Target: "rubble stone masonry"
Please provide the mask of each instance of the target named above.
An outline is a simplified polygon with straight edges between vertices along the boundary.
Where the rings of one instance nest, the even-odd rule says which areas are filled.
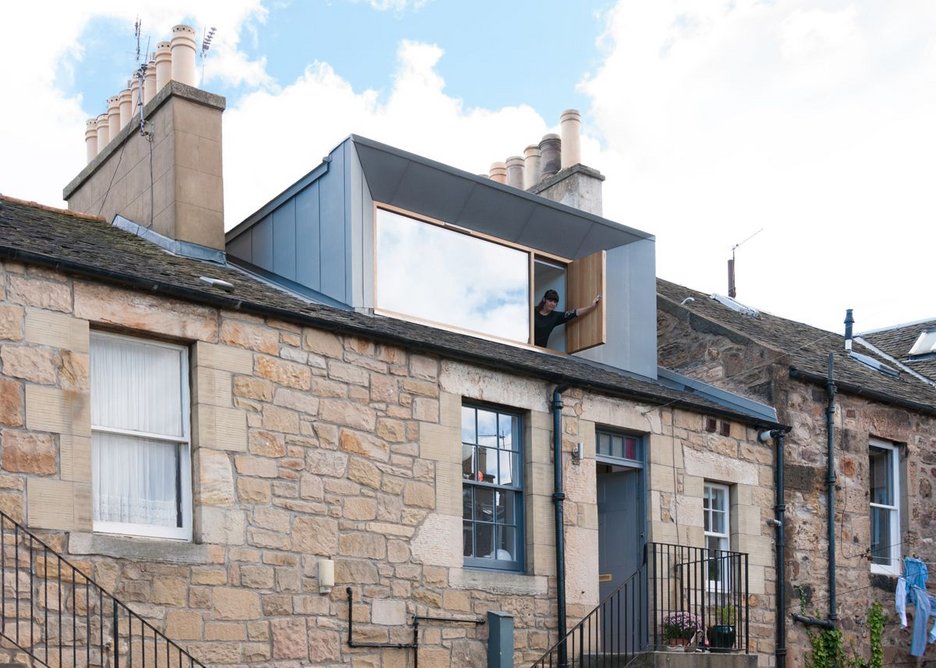
[[[0,509],[39,533],[78,567],[207,665],[405,667],[413,664],[413,650],[348,647],[346,587],[352,587],[356,641],[410,643],[413,614],[481,617],[491,609],[514,615],[516,665],[528,665],[556,641],[556,625],[550,396],[553,386],[539,380],[439,358],[370,340],[131,291],[8,261],[0,266]],[[771,531],[772,474],[770,449],[757,443],[753,430],[732,423],[726,436],[703,430],[705,416],[572,390],[566,392],[563,421],[569,619],[573,623],[598,603],[598,542],[595,458],[596,424],[647,435],[650,540],[703,546],[702,483],[710,479],[732,485],[733,549],[750,553],[751,634],[762,665],[772,665],[774,580]],[[89,336],[92,330],[107,330],[186,344],[191,352],[193,542],[153,540],[92,531]],[[524,417],[526,572],[512,573],[463,568],[460,421],[462,400],[485,401],[519,410]],[[424,666],[486,666],[486,626],[434,623],[421,626],[419,661]],[[334,558],[336,586],[328,596],[318,593],[318,559]],[[585,461],[574,466],[568,453],[583,442]],[[844,502],[858,514],[862,505],[856,496]]]

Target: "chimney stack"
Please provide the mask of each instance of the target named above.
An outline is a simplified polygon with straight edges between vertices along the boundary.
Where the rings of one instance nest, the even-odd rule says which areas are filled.
[[[565,169],[581,163],[581,145],[580,141],[581,119],[579,111],[573,109],[569,109],[562,112],[560,119],[561,147],[561,168]]]
[[[171,78],[175,80],[190,86],[196,86],[196,47],[195,30],[188,25],[177,25],[173,27],[173,36],[170,43],[171,55]]]

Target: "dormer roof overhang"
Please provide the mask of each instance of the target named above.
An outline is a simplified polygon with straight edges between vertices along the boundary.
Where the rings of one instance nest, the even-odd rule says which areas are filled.
[[[574,259],[641,240],[654,239],[653,235],[504,184],[356,135],[346,139],[354,144],[370,194],[375,201],[404,209],[457,226],[551,254]]]

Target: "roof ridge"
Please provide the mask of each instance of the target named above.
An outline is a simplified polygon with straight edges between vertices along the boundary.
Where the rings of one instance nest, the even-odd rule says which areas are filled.
[[[102,216],[80,212],[70,210],[43,204],[35,201],[18,198],[6,195],[0,193],[0,202],[6,202],[24,206],[58,214],[61,214],[80,219],[97,221],[106,223],[106,221]]]

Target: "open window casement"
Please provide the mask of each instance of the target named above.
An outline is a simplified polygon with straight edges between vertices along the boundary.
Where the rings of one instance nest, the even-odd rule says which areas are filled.
[[[607,342],[606,323],[606,252],[602,250],[573,262],[567,265],[567,303],[578,308],[589,306],[596,295],[602,295],[597,309],[587,315],[570,321],[566,326],[566,351],[571,354],[603,344]]]

